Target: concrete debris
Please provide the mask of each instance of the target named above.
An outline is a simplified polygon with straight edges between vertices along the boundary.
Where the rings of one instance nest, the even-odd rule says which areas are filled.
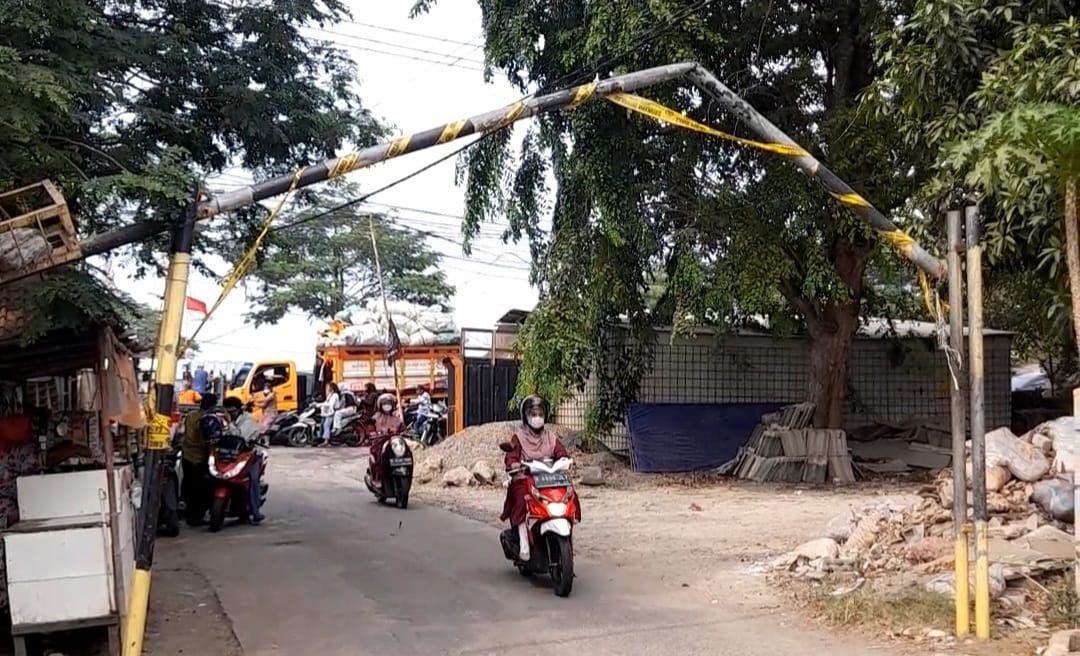
[[[1065,656],[1080,653],[1080,629],[1069,629],[1071,630],[1058,631],[1051,636],[1048,647],[1042,654],[1042,656]]]
[[[442,457],[438,456],[434,456],[419,461],[414,469],[414,481],[420,484],[426,484],[435,480],[443,470],[444,463]]]
[[[945,572],[927,581],[925,585],[927,590],[955,599],[956,591],[955,572]],[[994,563],[989,567],[990,581],[990,599],[996,599],[1003,595],[1007,587],[1006,570],[1004,566],[998,563]],[[968,581],[971,598],[974,598],[975,580],[973,568]]]
[[[476,483],[483,485],[493,485],[497,476],[495,471],[489,463],[483,460],[478,460],[470,470]]]
[[[450,487],[465,487],[474,483],[475,479],[471,471],[467,468],[463,466],[458,466],[444,473],[442,479],[445,486]]]
[[[1029,443],[1017,438],[1010,429],[1003,427],[986,433],[986,448],[987,466],[996,465],[1002,465],[1007,466],[1012,475],[1025,482],[1032,482],[1040,480],[1050,471],[1051,464],[1042,450]]]
[[[590,486],[601,486],[605,484],[604,472],[600,466],[586,466],[581,468],[580,473],[580,481],[583,485]]]

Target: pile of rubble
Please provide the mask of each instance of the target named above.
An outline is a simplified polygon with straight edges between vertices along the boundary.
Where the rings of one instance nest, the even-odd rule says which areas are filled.
[[[1068,570],[1074,557],[1072,491],[1071,474],[1059,475],[1062,466],[1058,452],[1072,452],[1079,433],[1071,417],[1041,425],[1019,439],[1004,427],[987,434],[987,475],[992,596],[1006,607],[1027,608],[1027,594],[1039,587],[1031,582],[1044,574]],[[955,595],[953,524],[952,520],[953,488],[951,469],[942,470],[934,482],[919,489],[919,501],[912,504],[881,503],[849,511],[828,522],[823,537],[806,543],[771,563],[774,568],[808,579],[823,580],[840,573],[865,579],[903,573],[916,575],[927,589],[951,596]],[[966,465],[970,484],[970,454]]]

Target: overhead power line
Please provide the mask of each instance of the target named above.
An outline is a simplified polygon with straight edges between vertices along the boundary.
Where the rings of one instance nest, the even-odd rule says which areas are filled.
[[[427,55],[451,58],[456,57],[458,61],[463,61],[472,64],[483,65],[482,61],[477,59],[469,58],[464,54],[459,56],[452,52],[437,51],[403,44],[333,31],[320,28],[304,28],[310,31],[318,32],[366,44],[372,44],[408,50],[421,53]],[[334,40],[335,45],[343,47],[354,47],[350,44],[344,44]],[[475,44],[461,44],[466,46]]]
[[[399,34],[455,45],[472,45],[471,43],[415,32],[364,22],[348,20],[342,20],[341,23],[348,24]]]

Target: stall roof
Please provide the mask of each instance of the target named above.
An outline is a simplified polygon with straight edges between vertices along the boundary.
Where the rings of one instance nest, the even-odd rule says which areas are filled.
[[[132,302],[109,289],[101,282],[88,274],[69,268],[0,287],[0,379],[15,381],[37,376],[61,375],[94,365],[97,358],[97,340],[101,329],[111,329],[122,336],[124,346],[133,351],[141,350],[134,336],[124,330],[135,321],[135,311]]]

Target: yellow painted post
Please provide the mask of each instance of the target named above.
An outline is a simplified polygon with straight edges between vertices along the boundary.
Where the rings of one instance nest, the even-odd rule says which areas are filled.
[[[984,386],[982,254],[980,242],[980,220],[978,207],[970,206],[965,209],[966,224],[969,333],[971,437],[972,443],[972,480],[975,551],[975,634],[977,639],[985,640],[990,638],[990,612],[988,526],[986,476]],[[957,589],[961,588],[961,582],[957,580]]]
[[[136,549],[136,568],[134,573],[122,648],[122,656],[141,656],[144,638],[151,585],[151,572],[158,519],[163,456],[169,445],[169,430],[173,404],[181,324],[185,306],[195,221],[194,205],[177,227],[173,237],[166,280],[163,313],[155,352],[156,366],[156,383],[153,396],[153,413],[148,429],[142,481],[141,526]]]

